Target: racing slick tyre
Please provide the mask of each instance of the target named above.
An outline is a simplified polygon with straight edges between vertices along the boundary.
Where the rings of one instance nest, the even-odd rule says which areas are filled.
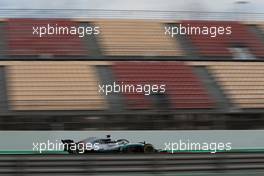
[[[152,146],[154,145],[149,144],[145,144],[144,147],[143,151],[144,149],[144,153],[154,153],[155,151],[154,147]]]

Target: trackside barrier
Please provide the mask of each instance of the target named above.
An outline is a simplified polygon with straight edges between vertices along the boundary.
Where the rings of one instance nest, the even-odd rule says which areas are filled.
[[[55,175],[76,174],[89,174],[93,173],[94,175],[106,173],[114,174],[131,173],[136,173],[140,172],[147,173],[166,173],[189,172],[193,173],[198,172],[238,171],[264,171],[264,153],[220,153],[216,154],[199,153],[195,154],[164,154],[136,155],[132,154],[128,155],[71,155],[4,155],[0,156],[0,175],[11,175],[16,174],[23,175],[50,175],[57,174]]]

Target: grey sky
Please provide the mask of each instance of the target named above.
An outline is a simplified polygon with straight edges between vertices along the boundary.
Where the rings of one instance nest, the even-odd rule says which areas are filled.
[[[75,8],[80,9],[78,8],[93,9],[105,9],[140,10],[165,10],[163,11],[170,10],[176,11],[185,10],[193,10],[216,11],[234,11],[234,9],[238,9],[244,11],[264,13],[264,0],[246,0],[250,3],[242,5],[234,5],[237,0],[183,0],[123,0],[0,0],[0,8]]]

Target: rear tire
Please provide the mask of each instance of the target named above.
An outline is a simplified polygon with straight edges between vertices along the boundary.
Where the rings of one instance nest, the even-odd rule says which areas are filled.
[[[152,146],[154,145],[149,144],[145,144],[144,147],[144,153],[154,153],[155,151],[154,147]]]

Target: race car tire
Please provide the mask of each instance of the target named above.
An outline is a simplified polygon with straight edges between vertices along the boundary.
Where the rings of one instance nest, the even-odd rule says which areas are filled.
[[[154,145],[149,144],[145,144],[144,147],[144,153],[154,153],[155,151],[154,147],[152,146]]]

